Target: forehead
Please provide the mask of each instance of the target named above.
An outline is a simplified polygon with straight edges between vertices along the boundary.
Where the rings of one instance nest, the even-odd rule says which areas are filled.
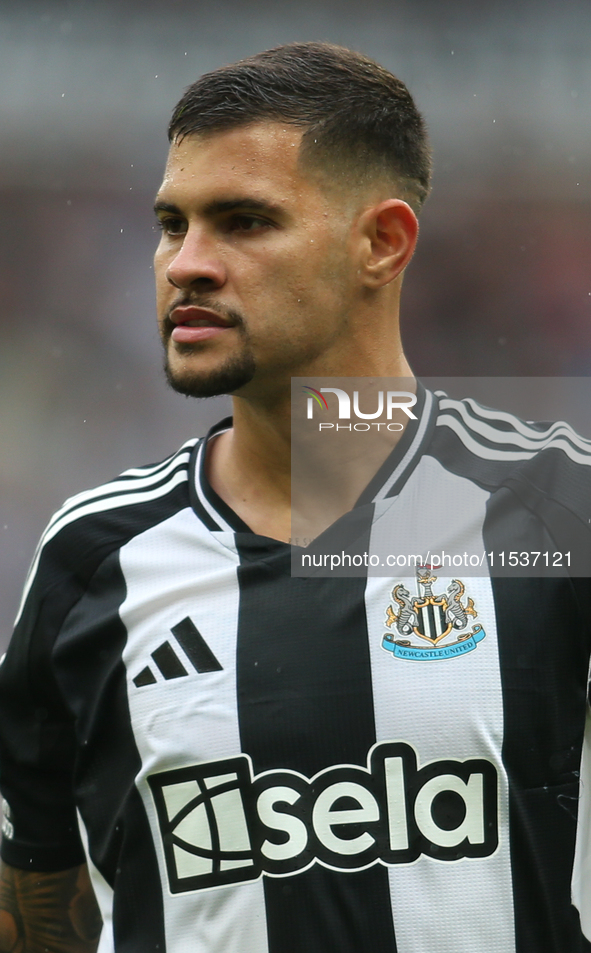
[[[220,132],[187,136],[180,142],[171,145],[159,196],[163,198],[172,192],[191,198],[207,193],[208,199],[229,192],[246,189],[254,197],[266,197],[268,192],[281,193],[286,201],[310,190],[317,192],[317,185],[299,168],[298,161],[302,130],[296,127],[278,123],[262,122]]]

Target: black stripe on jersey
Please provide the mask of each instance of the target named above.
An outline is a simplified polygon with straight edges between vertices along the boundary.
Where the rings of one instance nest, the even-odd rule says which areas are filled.
[[[71,612],[61,633],[54,654],[57,677],[76,722],[78,753],[75,787],[76,801],[88,832],[93,862],[114,891],[113,929],[116,949],[128,953],[162,953],[166,950],[162,890],[154,841],[142,799],[135,785],[135,778],[141,768],[141,759],[135,742],[128,703],[126,670],[122,657],[128,633],[118,611],[125,597],[126,587],[117,551],[109,556],[94,575],[83,596]],[[108,785],[104,784],[104,764],[110,764]],[[132,854],[135,860],[131,866],[121,858]],[[137,869],[142,871],[140,890],[137,881]]]
[[[25,605],[0,673],[0,701],[8,705],[15,685],[20,705],[28,711],[23,735],[6,715],[5,749],[20,747],[20,764],[28,784],[42,799],[40,813],[45,825],[39,828],[34,796],[23,800],[17,793],[12,801],[19,813],[14,841],[3,841],[2,852],[7,862],[24,869],[57,870],[83,862],[80,856],[80,843],[71,788],[71,773],[74,756],[73,730],[70,726],[73,713],[60,685],[54,659],[54,642],[59,643],[63,627],[83,601],[88,580],[92,579],[99,566],[131,538],[188,506],[187,482],[183,481],[158,498],[73,519],[43,546]],[[101,662],[100,671],[111,677],[108,668],[102,668],[102,649],[100,645],[95,655],[85,660],[96,667],[93,678],[97,680],[97,664]],[[82,688],[74,677],[73,700],[86,705]],[[37,740],[25,768],[23,754],[33,736]],[[52,738],[47,749],[51,756],[51,769],[48,774],[46,747],[38,738]],[[11,795],[10,778],[3,781],[5,796]],[[46,817],[52,817],[52,825],[47,825]],[[124,598],[118,590],[115,598]],[[113,625],[121,624],[118,616]]]
[[[591,943],[582,936],[578,913],[571,904],[569,888],[572,870],[579,794],[579,763],[585,715],[590,630],[579,613],[572,580],[493,578],[492,583],[496,608],[504,717],[503,761],[508,773],[512,872],[517,953],[591,953]],[[502,546],[501,536],[485,532],[485,546]],[[524,745],[524,738],[532,738],[532,744]]]
[[[124,545],[129,539],[170,516],[175,512],[189,505],[187,481],[183,481],[154,499],[130,501],[121,500],[121,505],[114,509],[109,508],[77,518],[73,517],[54,538],[45,543],[37,575],[39,584],[51,583],[53,579],[53,566],[57,566],[56,581],[63,581],[63,569],[68,569],[82,583],[108,553]],[[72,564],[67,566],[66,560]]]
[[[194,666],[198,673],[207,673],[222,670],[222,667],[215,655],[191,619],[187,617],[171,629],[179,643]]]
[[[290,578],[290,551],[287,545],[249,534],[236,534],[239,557],[240,608],[237,653],[237,699],[242,750],[251,755],[255,775],[270,769],[289,768],[310,777],[335,763],[365,765],[368,752],[376,740],[363,579]],[[269,953],[324,953],[334,949],[342,953],[396,953],[387,871],[379,865],[355,873],[336,871],[318,865],[287,878],[264,878]],[[367,524],[365,548],[370,537]]]

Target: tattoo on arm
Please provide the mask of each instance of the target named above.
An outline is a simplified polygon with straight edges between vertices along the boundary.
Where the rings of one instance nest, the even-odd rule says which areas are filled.
[[[0,868],[0,953],[96,953],[102,922],[90,881],[86,865],[54,873],[39,873],[24,871],[3,864]]]

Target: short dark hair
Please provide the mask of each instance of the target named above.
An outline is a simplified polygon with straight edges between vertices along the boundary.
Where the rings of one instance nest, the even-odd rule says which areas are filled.
[[[317,42],[286,44],[207,73],[189,87],[174,109],[168,132],[170,141],[180,142],[185,136],[222,131],[259,121],[277,121],[304,127],[301,149],[302,159],[340,177],[358,179],[384,175],[395,180],[404,198],[417,212],[428,195],[431,169],[431,155],[424,121],[405,85],[386,69],[367,57],[342,47]]]

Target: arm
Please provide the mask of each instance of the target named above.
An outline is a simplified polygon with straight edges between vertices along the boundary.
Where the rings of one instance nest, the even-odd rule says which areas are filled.
[[[96,953],[102,923],[86,865],[50,873],[38,873],[20,870],[2,863],[0,870],[0,953]]]

